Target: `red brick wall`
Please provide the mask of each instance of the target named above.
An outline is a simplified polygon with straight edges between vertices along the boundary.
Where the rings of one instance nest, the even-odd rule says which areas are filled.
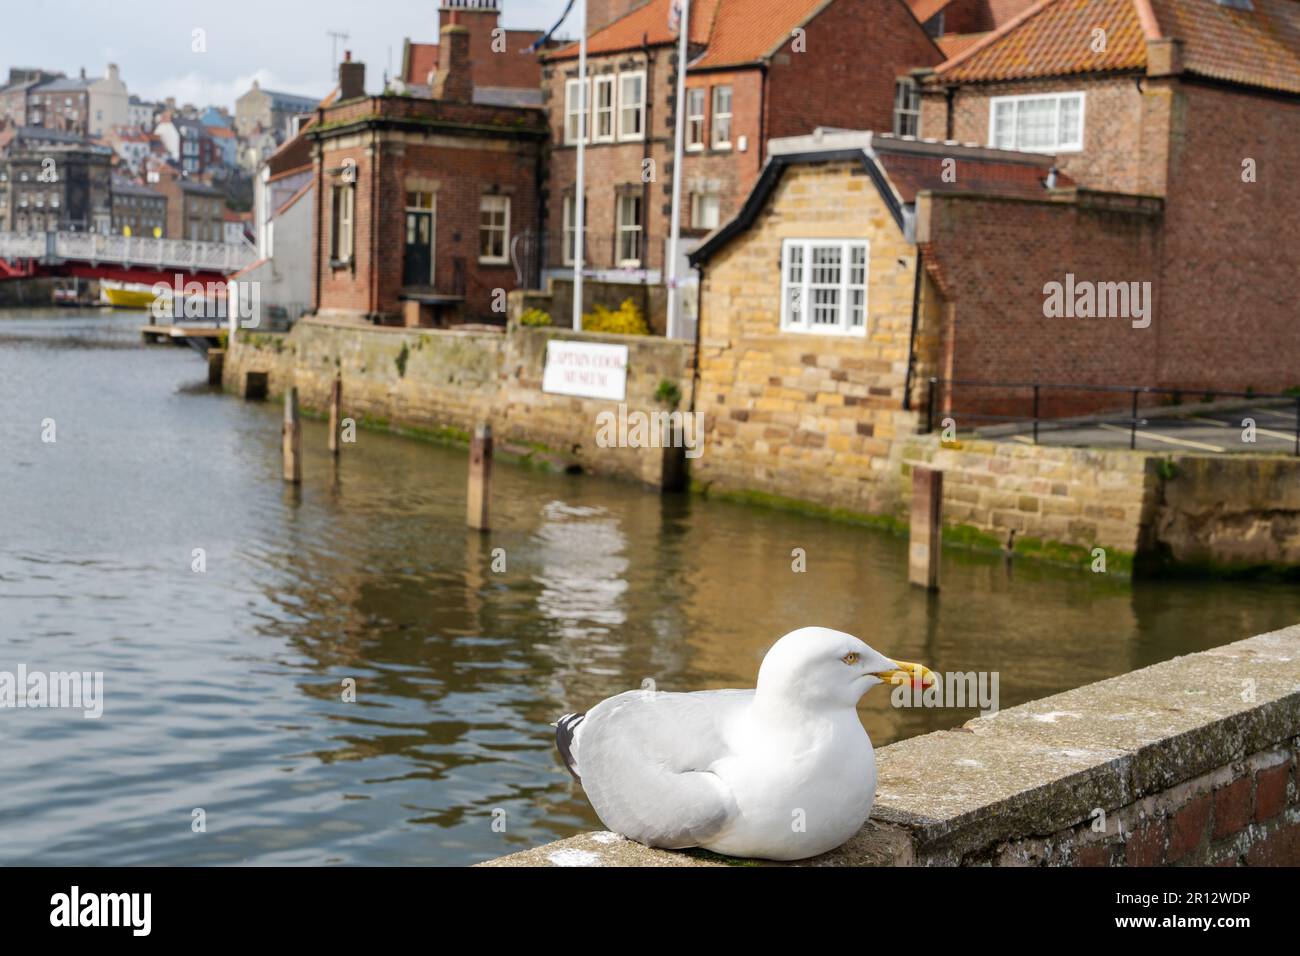
[[[1300,267],[1300,247],[1294,238],[1300,197],[1300,103],[1185,83],[1180,83],[1170,150],[1163,274],[1162,313],[1158,318],[1161,381],[1171,383],[1215,384],[1240,390],[1275,391],[1300,384],[1300,303],[1296,290]],[[1242,182],[1243,159],[1256,160],[1256,183]]]
[[[520,52],[540,36],[541,30],[508,30],[496,45],[504,48],[499,51],[493,49],[493,30],[500,28],[497,11],[460,10],[454,11],[440,10],[438,28],[440,37],[442,27],[449,23],[453,13],[459,23],[468,29],[470,37],[469,51],[476,86],[524,88],[536,88],[540,81],[541,71],[540,62],[536,54],[524,54]],[[440,51],[440,56],[445,56],[445,51]]]
[[[807,23],[806,52],[795,53],[789,41],[769,66],[769,91],[766,105],[768,138],[805,134],[820,125],[889,132],[893,126],[894,81],[912,68],[936,65],[944,58],[900,0],[837,0]]]
[[[948,335],[940,368],[951,362],[951,379],[1002,382],[1040,381],[1122,385],[1155,383],[1158,374],[1157,353],[1164,310],[1158,281],[1159,216],[1081,208],[1076,205],[949,196],[932,198],[928,234],[920,229],[927,263],[940,265],[944,285],[955,305],[955,322]],[[1044,317],[1044,284],[1064,281],[1068,272],[1082,282],[1152,281],[1154,317],[1150,328],[1136,329],[1128,318]],[[957,388],[951,407],[954,411],[1029,415],[1031,392],[1004,392],[999,402],[991,389]],[[1039,412],[1046,418],[1111,404],[1104,395],[1056,393],[1045,397]]]
[[[1058,154],[1058,166],[1079,184],[1094,189],[1158,194],[1152,172],[1163,167],[1163,136],[1143,136],[1145,111],[1159,103],[1157,95],[1139,93],[1132,77],[1075,77],[996,84],[973,84],[957,89],[952,102],[952,140],[989,145],[990,102],[994,97],[1049,92],[1085,92],[1083,150]],[[928,97],[923,105],[921,136],[930,138],[945,139],[944,99],[941,94]]]

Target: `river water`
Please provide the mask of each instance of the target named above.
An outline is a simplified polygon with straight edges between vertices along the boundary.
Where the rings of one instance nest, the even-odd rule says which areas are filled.
[[[667,691],[751,685],[765,648],[785,631],[813,623],[851,631],[885,653],[945,671],[998,671],[1004,707],[1300,620],[1300,592],[1276,584],[1124,583],[1086,571],[946,552],[942,594],[934,599],[907,586],[904,540],[864,529],[687,496],[662,497],[634,485],[497,464],[493,532],[485,538],[464,529],[465,452],[364,430],[334,466],[322,423],[305,423],[304,483],[298,491],[280,481],[278,405],[244,402],[206,387],[206,365],[193,350],[140,344],[141,315],[52,311],[0,314],[0,670],[104,672],[103,716],[92,720],[73,710],[0,708],[0,864],[468,864],[600,825],[554,755],[551,721],[650,679]],[[861,716],[876,745],[962,723],[975,709],[894,708],[880,687],[862,701]],[[792,571],[794,548],[806,552],[806,572]],[[356,681],[356,702],[341,699],[347,678]],[[491,569],[496,548],[504,549],[505,571]],[[207,570],[193,570],[199,547]]]

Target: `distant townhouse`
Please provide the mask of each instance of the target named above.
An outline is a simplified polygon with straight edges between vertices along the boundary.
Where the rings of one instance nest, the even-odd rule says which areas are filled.
[[[174,111],[166,111],[154,132],[166,149],[168,154],[184,173],[194,175],[206,171],[212,163],[213,152],[207,128],[195,119],[187,118]]]
[[[533,257],[526,244],[515,240],[537,234],[539,174],[546,137],[545,115],[538,109],[475,103],[469,30],[451,21],[441,29],[439,63],[431,88],[434,99],[395,95],[365,96],[363,64],[341,63],[339,100],[318,112],[319,122],[304,131],[313,148],[316,217],[313,303],[318,314],[348,315],[386,324],[430,325],[470,320],[503,322],[505,292],[529,283]]]
[[[691,7],[689,64],[686,81],[682,224],[686,250],[735,213],[758,178],[770,139],[808,132],[820,125],[888,130],[895,122],[896,82],[913,68],[937,65],[944,57],[905,5],[895,0],[697,0]],[[669,0],[649,0],[588,37],[588,101],[584,249],[587,267],[603,279],[653,283],[662,281],[671,210],[677,38],[669,23]],[[571,267],[574,255],[576,152],[583,109],[575,43],[544,56],[543,93],[553,136],[547,181],[545,262],[555,275]]]
[[[121,161],[122,165],[133,172],[138,172],[142,169],[144,161],[152,152],[153,136],[136,127],[128,125],[114,128],[102,137],[102,141],[111,148]]]
[[[121,79],[117,64],[109,63],[104,77],[89,81],[87,87],[87,133],[93,137],[100,137],[113,129],[129,123],[129,95],[126,85]]]
[[[189,178],[168,167],[158,170],[157,183],[150,182],[167,200],[166,238],[218,243],[224,240],[224,199],[222,193],[207,182]]]
[[[232,170],[237,166],[238,156],[238,140],[232,129],[223,125],[204,125],[204,144],[207,150],[206,165],[218,167],[223,170]]]
[[[0,162],[0,229],[17,232],[70,231],[109,233],[111,228],[111,165],[113,154],[109,148],[87,143],[78,136],[60,131],[27,127],[18,129],[5,146]]]
[[[237,133],[242,136],[249,136],[259,129],[279,131],[283,135],[291,134],[297,117],[314,109],[318,100],[309,97],[261,89],[260,84],[254,79],[251,89],[237,99],[234,126]]]
[[[32,87],[28,95],[28,124],[85,136],[89,131],[89,82],[83,69],[78,77],[62,76],[47,80]]]
[[[112,230],[114,234],[138,237],[160,238],[166,235],[167,199],[161,192],[147,185],[115,177],[112,181]]]
[[[35,68],[14,67],[10,69],[7,83],[0,90],[0,126],[6,122],[10,125],[20,127],[29,125],[28,117],[31,91],[43,83],[62,77],[63,73]]]
[[[136,129],[151,132],[156,125],[156,118],[162,108],[159,104],[145,101],[135,95],[130,95],[128,99],[127,111],[128,115],[127,124]]]

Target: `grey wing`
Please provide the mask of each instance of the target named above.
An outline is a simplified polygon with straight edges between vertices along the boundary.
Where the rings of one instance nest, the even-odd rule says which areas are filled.
[[[664,693],[633,691],[603,701],[587,713],[579,729],[581,785],[603,823],[611,830],[647,845],[668,848],[695,847],[721,832],[736,815],[736,804],[728,786],[708,768],[727,753],[722,731],[727,720],[752,699],[753,691],[728,690],[690,693]]]

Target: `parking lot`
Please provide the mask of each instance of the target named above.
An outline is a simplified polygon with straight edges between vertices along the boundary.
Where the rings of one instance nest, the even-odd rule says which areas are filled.
[[[1221,408],[1208,407],[1180,412],[1176,409],[1140,410],[1135,446],[1138,450],[1219,453],[1295,453],[1297,418],[1295,404],[1273,401],[1259,404],[1239,403]],[[1129,447],[1131,429],[1125,416],[1118,414],[1111,420],[1073,420],[1069,423],[1039,422],[1038,444],[1079,447]],[[1034,444],[1032,422],[979,430],[982,436]],[[1248,425],[1254,423],[1252,443]]]

